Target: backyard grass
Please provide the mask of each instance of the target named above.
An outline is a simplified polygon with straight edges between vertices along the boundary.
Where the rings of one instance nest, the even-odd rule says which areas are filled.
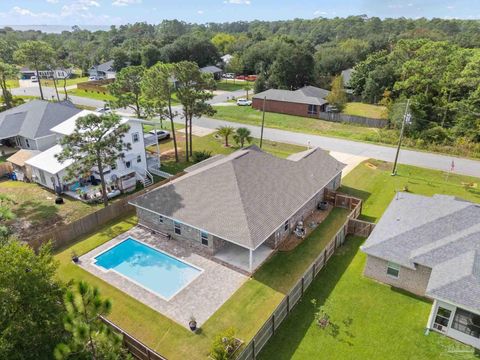
[[[17,217],[13,224],[13,228],[16,235],[23,239],[28,240],[29,236],[43,231],[54,226],[70,223],[98,209],[100,205],[89,205],[79,201],[72,200],[67,197],[64,198],[64,204],[60,205],[55,204],[56,195],[52,192],[34,183],[29,183],[9,181],[2,181],[0,184],[0,193],[9,197],[14,202],[12,209]]]
[[[63,281],[84,280],[100,288],[102,295],[111,299],[113,304],[113,309],[109,319],[140,340],[171,360],[180,359],[205,359],[214,337],[229,327],[236,328],[236,336],[248,342],[280,302],[287,291],[308,267],[310,262],[320,253],[346,219],[347,212],[342,209],[335,209],[323,223],[300,245],[293,251],[286,253],[277,253],[257,271],[254,277],[246,282],[203,326],[199,334],[194,334],[150,308],[71,263],[71,255],[73,251],[79,255],[86,253],[136,225],[136,218],[132,216],[107,225],[94,234],[81,239],[75,244],[58,253],[56,257],[60,264],[58,275]]]
[[[116,99],[115,97],[111,95],[107,92],[106,94],[91,91],[87,91],[79,89],[73,89],[67,91],[69,95],[74,96],[78,96],[97,100],[106,101],[111,101]]]
[[[351,102],[346,104],[346,108],[342,112],[348,115],[352,115],[371,118],[380,119],[387,119],[387,108],[383,106],[380,106],[369,104],[357,102]]]
[[[431,304],[427,301],[368,279],[362,276],[366,256],[358,249],[363,240],[359,238],[350,237],[345,246],[337,251],[333,258],[315,281],[301,302],[267,345],[259,358],[264,359],[404,359],[432,359],[436,358],[467,359],[474,358],[473,349],[435,333],[425,336],[424,331]],[[453,195],[476,202],[480,202],[480,192],[477,187],[466,186],[478,184],[480,179],[452,174],[447,177],[444,172],[403,165],[399,166],[397,176],[391,177],[391,164],[383,162],[370,160],[361,164],[343,179],[343,185],[340,190],[364,199],[362,218],[372,221],[377,221],[395,195],[395,190],[402,190],[407,186],[410,192],[424,195],[443,194]],[[322,330],[314,323],[312,299],[316,299],[318,305],[325,305],[334,326],[329,330]]]
[[[340,191],[346,192],[363,199],[362,217],[367,220],[377,221],[395,195],[395,191],[403,191],[406,187],[412,193],[427,195],[442,194],[453,195],[474,202],[480,203],[480,178],[465,176],[400,164],[398,168],[397,176],[391,176],[392,164],[376,160],[369,160],[359,165],[343,179],[343,184]]]
[[[355,140],[364,141],[368,138],[377,134],[379,129],[371,128],[352,124],[331,122],[322,120],[275,113],[268,112],[265,116],[265,127],[305,133],[344,138]],[[260,126],[262,121],[262,112],[254,109],[248,106],[215,106],[216,113],[213,118],[245,124],[251,125]]]
[[[424,332],[431,305],[428,301],[413,296],[366,278],[362,274],[366,257],[359,249],[364,239],[350,236],[343,247],[338,250],[307,291],[303,299],[280,327],[278,331],[260,354],[259,359],[266,360],[300,359],[304,360],[339,359],[383,359],[476,359],[473,349],[433,332],[426,336]],[[319,306],[324,304],[332,325],[326,329],[322,329],[314,322],[314,308],[311,302],[315,298]]]
[[[6,81],[6,84],[8,88],[18,88],[19,86],[19,80],[17,79],[10,79]]]

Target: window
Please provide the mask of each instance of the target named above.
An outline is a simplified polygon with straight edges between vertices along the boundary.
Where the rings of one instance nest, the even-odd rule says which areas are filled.
[[[175,234],[181,235],[181,224],[177,222],[175,222],[174,225],[174,230]]]
[[[159,215],[159,223],[162,223],[163,225],[164,221],[164,217],[161,215]]]
[[[115,163],[111,165],[111,170],[115,170],[117,167],[116,163]]]
[[[139,134],[140,133],[136,132],[132,134],[132,140],[134,143],[139,141]]]
[[[127,161],[125,164],[126,168],[130,168],[131,166],[131,161]]]
[[[201,233],[201,241],[202,245],[208,246],[209,242],[208,237],[208,233],[202,232]]]
[[[25,139],[26,147],[30,148],[28,147],[30,147],[29,140],[27,139]]]
[[[42,184],[46,184],[46,180],[45,175],[43,171],[44,170],[39,170],[40,180]]]
[[[308,107],[308,114],[311,115],[316,115],[318,113],[317,109],[317,105],[315,105],[309,104]]]
[[[387,276],[389,276],[394,278],[398,278],[399,277],[400,265],[390,262],[389,262],[387,266]]]
[[[451,313],[451,311],[442,307],[439,307],[437,311],[437,315],[436,315],[433,327],[437,330],[443,332],[445,332],[448,326],[449,321]]]
[[[289,221],[287,220],[284,224],[284,231],[288,231],[289,229]]]
[[[457,308],[455,312],[455,315],[452,323],[451,328],[471,336],[476,338],[480,338],[480,316],[465,310]]]
[[[142,161],[141,155],[137,155],[137,161],[136,159],[137,163],[141,163]]]

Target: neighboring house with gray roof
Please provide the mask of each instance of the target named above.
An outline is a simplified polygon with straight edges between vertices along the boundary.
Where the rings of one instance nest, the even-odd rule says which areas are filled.
[[[327,90],[312,86],[306,86],[294,91],[278,89],[270,89],[260,93],[255,94],[252,99],[252,108],[259,110],[263,110],[265,102],[265,111],[272,112],[281,113],[299,116],[318,117],[320,112],[324,112],[328,103],[326,99],[330,92]]]
[[[200,72],[205,73],[212,74],[215,80],[220,80],[222,76],[223,72],[224,71],[220,68],[216,66],[207,66],[205,67],[200,68]]]
[[[104,63],[95,65],[93,66],[88,70],[89,76],[98,78],[99,79],[114,79],[116,76],[116,72],[114,68],[114,60],[111,60]]]
[[[49,130],[80,112],[81,110],[75,107],[69,102],[63,102],[57,103],[41,100],[33,100],[0,113],[0,141],[6,141],[12,145],[23,149],[44,151],[56,144],[56,134]]]
[[[302,220],[312,213],[323,199],[325,189],[335,190],[340,186],[342,169],[345,165],[337,161],[327,152],[318,148],[308,150],[288,159],[281,159],[264,152],[257,147],[251,146],[228,155],[210,159],[189,168],[187,174],[131,201],[132,205],[136,207],[140,224],[152,229],[169,235],[185,244],[213,255],[243,251],[247,260],[245,270],[251,272],[267,257],[295,227],[298,221]]]
[[[434,300],[427,327],[480,349],[480,205],[465,201],[452,196],[438,195],[430,197],[400,192],[391,203],[361,249],[368,255],[364,273],[368,277]]]

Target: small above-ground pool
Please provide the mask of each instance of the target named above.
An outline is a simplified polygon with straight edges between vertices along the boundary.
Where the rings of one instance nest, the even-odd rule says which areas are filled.
[[[202,271],[202,270],[166,254],[132,238],[131,237],[112,247],[95,257],[94,264],[106,270],[113,270],[126,278],[165,299],[169,300],[196,278]]]

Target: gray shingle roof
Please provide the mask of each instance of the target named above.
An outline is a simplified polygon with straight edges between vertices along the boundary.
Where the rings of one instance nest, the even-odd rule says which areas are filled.
[[[234,153],[215,162],[207,164],[159,188],[133,200],[132,205],[141,207],[185,223],[247,248],[255,249],[261,244],[305,203],[346,166],[339,162],[322,149],[315,149],[298,161],[282,159],[266,153],[255,147],[251,147]]]
[[[480,205],[461,200],[451,196],[437,195],[429,197],[400,192],[397,197],[392,201],[370,236],[361,249],[366,253],[414,269],[416,263],[433,269],[427,289],[427,295],[440,298],[469,308],[480,309]]]
[[[253,98],[259,99],[263,99],[265,96],[267,100],[269,100],[288,102],[305,104],[318,105],[322,105],[328,103],[325,99],[328,95],[330,91],[312,86],[307,86],[300,89],[294,91],[278,89],[270,89],[260,93],[255,94]]]
[[[105,72],[110,72],[115,70],[113,68],[114,60],[111,60],[104,63],[93,66],[91,69],[94,69],[98,71]]]
[[[76,108],[70,103],[55,103],[39,100],[33,100],[16,107],[0,113],[0,138],[7,138],[15,136],[21,136],[32,139],[40,138],[51,134],[50,129],[68,119],[82,110]]]
[[[223,70],[215,66],[208,66],[200,68],[200,71],[206,73],[212,73],[212,74],[216,73],[223,72]]]

